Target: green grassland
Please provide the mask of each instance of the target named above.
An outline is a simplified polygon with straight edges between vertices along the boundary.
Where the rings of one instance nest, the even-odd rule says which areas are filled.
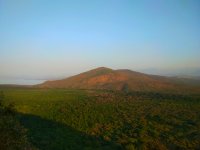
[[[180,94],[141,92],[132,92],[128,93],[109,91],[85,90],[48,89],[25,89],[9,88],[5,89],[1,88],[4,108],[1,108],[1,120],[0,135],[12,136],[12,140],[8,138],[7,143],[16,139],[14,135],[18,135],[18,142],[21,144],[11,143],[6,145],[6,137],[0,137],[0,145],[7,149],[12,149],[12,145],[22,145],[14,149],[39,149],[43,150],[86,149],[125,149],[129,150],[138,149],[200,149],[200,95]],[[12,114],[2,112],[12,106]],[[5,132],[11,130],[13,125],[15,127],[18,125],[17,129],[11,133]],[[9,116],[13,121],[8,121]]]

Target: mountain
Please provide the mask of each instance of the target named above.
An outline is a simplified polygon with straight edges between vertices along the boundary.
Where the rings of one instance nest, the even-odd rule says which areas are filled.
[[[37,85],[37,87],[44,88],[57,88],[78,89],[99,89],[114,90],[135,91],[161,91],[159,90],[171,91],[183,89],[190,89],[194,87],[190,85],[188,85],[188,86],[179,81],[179,79],[175,80],[175,78],[153,75],[149,75],[138,72],[133,71],[124,69],[118,70],[113,70],[108,68],[102,67],[95,69],[61,80],[47,81],[41,84]],[[199,86],[198,89],[199,91]],[[197,89],[196,87],[195,90]]]

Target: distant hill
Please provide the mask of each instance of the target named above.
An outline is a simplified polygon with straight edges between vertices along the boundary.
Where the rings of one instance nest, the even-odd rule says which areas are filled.
[[[175,91],[184,89],[187,90],[199,90],[199,87],[193,86],[193,81],[191,85],[189,80],[188,78],[186,82],[183,82],[184,79],[180,78],[176,78],[168,77],[153,75],[149,75],[138,72],[133,71],[124,69],[118,70],[113,70],[108,68],[102,67],[95,69],[61,80],[47,81],[41,84],[37,85],[37,87],[44,88],[57,88],[78,89],[100,89],[113,90],[134,91],[158,91],[162,90],[169,91]],[[200,86],[200,81],[199,84]]]

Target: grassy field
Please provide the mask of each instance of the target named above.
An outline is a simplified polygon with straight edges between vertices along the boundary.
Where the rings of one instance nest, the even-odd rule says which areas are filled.
[[[59,150],[68,149],[125,149],[129,150],[138,149],[200,149],[200,95],[189,95],[143,92],[133,92],[129,93],[106,91],[78,90],[52,89],[1,89],[5,106],[11,104],[13,105],[15,113],[14,117],[23,129],[23,136],[29,148],[35,149],[48,150],[55,149]],[[6,129],[1,127],[0,134]],[[1,122],[1,126],[6,126],[6,124]],[[10,125],[16,124],[11,122]],[[6,120],[1,119],[2,122]]]

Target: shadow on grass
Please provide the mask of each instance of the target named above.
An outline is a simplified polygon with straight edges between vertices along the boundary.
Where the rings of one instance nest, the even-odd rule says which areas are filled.
[[[82,132],[76,130],[70,127],[63,124],[48,120],[42,118],[38,116],[31,115],[25,114],[18,114],[21,123],[27,130],[28,139],[30,143],[37,148],[43,150],[70,150],[97,149],[121,149],[121,147],[111,142],[106,141],[101,138],[96,137],[88,135]]]

